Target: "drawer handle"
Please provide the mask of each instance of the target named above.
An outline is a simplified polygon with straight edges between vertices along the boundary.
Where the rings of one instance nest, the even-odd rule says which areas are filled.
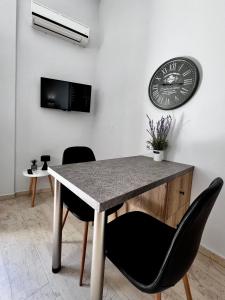
[[[182,195],[186,194],[182,191],[178,192]]]

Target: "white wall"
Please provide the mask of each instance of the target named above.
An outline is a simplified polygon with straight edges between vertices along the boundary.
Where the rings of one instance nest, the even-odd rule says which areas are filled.
[[[149,13],[145,12],[149,1],[143,0],[141,4],[138,0],[128,1],[130,0],[116,1],[105,0],[101,2],[100,11],[100,30],[101,28],[100,41],[101,46],[98,55],[96,81],[96,91],[97,89],[93,134],[95,138],[94,147],[95,151],[99,158],[104,158],[136,154],[140,148],[140,136],[142,128],[141,119],[142,119],[143,99],[146,91],[141,84],[145,77],[145,67],[148,53],[145,48],[148,31]]]
[[[192,199],[217,176],[225,177],[225,161],[224,157],[225,149],[225,91],[224,87],[225,51],[225,21],[224,16],[225,2],[221,0],[214,2],[207,0],[174,1],[154,0],[150,1],[126,0],[119,0],[115,1],[103,0],[101,4],[100,15],[102,30],[102,42],[98,59],[97,85],[98,89],[97,98],[98,107],[95,120],[96,128],[95,134],[97,138],[95,142],[96,151],[103,157],[109,157],[129,154],[148,153],[145,148],[147,136],[146,131],[147,125],[146,112],[156,120],[166,113],[154,107],[148,97],[148,84],[153,73],[164,61],[177,56],[186,56],[193,57],[199,65],[202,76],[202,81],[196,94],[189,102],[180,108],[169,112],[176,121],[170,140],[170,147],[168,151],[168,159],[176,161],[195,165]],[[221,194],[209,219],[203,239],[203,244],[217,253],[225,257],[225,238],[224,234],[225,222],[224,214],[225,210],[225,188]]]
[[[16,0],[0,0],[0,18],[1,22],[0,31],[0,40],[1,38],[0,52],[0,108],[0,169],[1,178],[0,182],[0,190],[2,195],[5,195],[14,193],[14,185],[15,141],[14,129],[15,127],[15,78],[16,56]]]
[[[98,0],[66,0],[62,1],[58,0],[43,0],[39,2],[53,9],[85,24],[91,28],[90,43],[87,48],[80,47],[70,42],[51,35],[36,30],[31,27],[31,23],[30,0],[19,1],[18,16],[17,85],[17,96],[16,131],[17,140],[16,147],[16,191],[22,191],[27,189],[28,183],[27,179],[22,176],[22,170],[30,167],[30,160],[35,158],[40,160],[40,154],[50,154],[52,159],[51,163],[56,164],[61,162],[62,153],[65,148],[72,145],[87,145],[91,144],[92,113],[68,112],[46,109],[40,107],[40,76],[90,84],[92,85],[94,80],[96,57],[98,41]],[[95,90],[93,88],[93,103]]]
[[[225,51],[225,41],[223,37],[225,34],[225,21],[224,16],[225,2],[220,0],[215,3],[209,0],[189,1],[183,1],[175,0],[169,3],[162,0],[151,1],[151,15],[149,27],[149,34],[150,38],[148,47],[149,51],[149,57],[147,62],[148,70],[146,74],[146,84],[154,71],[160,64],[170,58],[178,56],[187,56],[195,58],[200,67],[202,81],[198,90],[194,97],[185,105],[180,108],[170,112],[176,121],[174,132],[172,133],[171,146],[168,152],[168,159],[181,162],[193,164],[196,168],[194,177],[192,199],[203,189],[218,175],[225,179],[225,161],[224,157],[225,149],[225,100],[224,79],[225,59],[224,55]],[[203,244],[215,252],[225,256],[225,238],[224,234],[225,222],[224,214],[225,208],[225,190],[223,190],[209,219],[203,239]],[[147,96],[144,100],[144,112],[148,112],[156,119],[160,117],[162,112],[151,105]],[[144,121],[142,133],[147,125]],[[160,14],[160,26],[158,26],[158,17]],[[169,26],[168,23],[168,16],[176,16],[173,18],[169,18]]]

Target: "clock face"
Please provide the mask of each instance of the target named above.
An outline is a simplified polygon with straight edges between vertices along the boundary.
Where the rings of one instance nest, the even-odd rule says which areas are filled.
[[[177,57],[169,60],[160,66],[156,71],[152,77],[149,86],[149,95],[150,99],[155,106],[162,109],[167,110],[173,109],[178,107],[182,105],[188,101],[193,95],[198,85],[199,79],[199,72],[197,67],[194,62],[189,59],[181,57]]]

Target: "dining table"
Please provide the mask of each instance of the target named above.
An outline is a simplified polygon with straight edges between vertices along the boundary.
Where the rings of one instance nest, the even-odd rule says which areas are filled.
[[[55,274],[60,271],[61,267],[62,224],[62,218],[63,204],[60,195],[60,185],[62,184],[75,194],[94,209],[94,220],[91,273],[90,296],[90,300],[101,300],[103,293],[105,259],[104,250],[104,242],[106,221],[106,210],[159,186],[173,180],[178,177],[193,171],[194,166],[170,161],[155,162],[151,157],[139,155],[137,156],[124,157],[80,163],[52,166],[48,168],[48,173],[54,177],[54,202],[53,225],[53,242],[52,265],[52,270]]]

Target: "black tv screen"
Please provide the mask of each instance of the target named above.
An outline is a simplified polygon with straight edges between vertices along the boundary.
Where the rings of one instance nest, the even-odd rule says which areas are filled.
[[[58,109],[69,111],[73,111],[90,112],[91,90],[91,85],[82,84],[78,83],[64,81],[47,78],[41,77],[41,107],[49,108]]]

